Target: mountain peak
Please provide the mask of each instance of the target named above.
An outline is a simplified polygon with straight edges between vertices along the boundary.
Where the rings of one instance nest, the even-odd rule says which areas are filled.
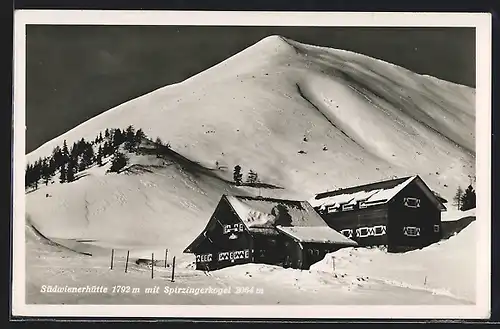
[[[290,44],[288,43],[286,38],[280,35],[271,35],[262,39],[253,45],[248,48],[257,48],[262,49],[262,48],[270,50],[286,49],[290,49]]]
[[[276,43],[280,43],[285,42],[285,38],[283,36],[279,35],[270,35],[268,36],[263,38],[260,42],[272,43],[272,42]]]

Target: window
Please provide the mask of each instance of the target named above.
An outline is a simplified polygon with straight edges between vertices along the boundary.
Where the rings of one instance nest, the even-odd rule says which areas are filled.
[[[335,206],[328,206],[327,208],[327,212],[330,213],[339,211],[337,210],[339,209]]]
[[[340,231],[341,233],[342,234],[347,237],[350,238],[352,238],[353,232],[353,230],[351,229],[344,229]]]
[[[410,237],[416,237],[420,236],[420,228],[416,227],[404,227],[403,230],[403,234]]]
[[[344,211],[351,210],[355,207],[353,205],[349,204],[345,204],[343,205],[342,206],[342,210]]]
[[[386,234],[386,226],[384,225],[373,226],[374,229],[373,236],[381,236]]]
[[[356,236],[360,238],[368,237],[370,232],[368,228],[369,227],[360,227],[356,229]]]
[[[386,234],[386,226],[384,225],[375,225],[377,226],[367,227],[360,227],[356,229],[356,236],[360,238],[370,237],[371,236],[377,237],[378,236],[382,236]]]
[[[438,225],[434,225],[434,232],[437,233],[440,231],[440,226]]]
[[[413,208],[419,208],[420,206],[420,199],[411,197],[405,197],[403,201],[403,202],[406,207]]]
[[[365,207],[372,206],[374,206],[384,204],[388,201],[386,200],[376,200],[378,201],[365,202]]]

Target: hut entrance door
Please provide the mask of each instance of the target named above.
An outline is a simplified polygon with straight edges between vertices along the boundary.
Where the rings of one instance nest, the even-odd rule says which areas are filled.
[[[289,241],[286,241],[284,244],[284,262],[283,266],[284,268],[288,268],[291,267],[291,251],[290,249],[291,245]]]
[[[291,267],[292,268],[299,268],[301,265],[300,258],[300,250],[297,244],[290,241],[286,241],[284,250],[285,252],[285,256],[284,267],[287,268]]]

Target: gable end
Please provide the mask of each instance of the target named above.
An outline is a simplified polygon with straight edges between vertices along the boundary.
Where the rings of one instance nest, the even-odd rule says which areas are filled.
[[[447,209],[441,201],[425,183],[419,176],[415,176],[411,183],[406,186],[393,197],[392,199],[398,195],[399,195],[409,187],[407,186],[411,186],[414,184],[419,188],[432,203],[435,207],[441,211],[446,211]],[[416,203],[412,202],[415,201],[410,199],[412,198],[407,198],[408,206],[413,207],[414,204],[418,206],[418,202]]]

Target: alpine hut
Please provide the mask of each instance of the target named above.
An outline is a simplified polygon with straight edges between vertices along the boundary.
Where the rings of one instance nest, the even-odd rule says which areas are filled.
[[[356,242],[329,227],[307,201],[298,201],[257,197],[223,195],[205,228],[197,238],[185,249],[184,253],[194,253],[196,257],[196,269],[203,270],[214,270],[234,265],[246,263],[263,263],[300,269],[308,269],[310,265],[324,258],[325,254],[347,246],[357,246]]]
[[[310,202],[314,208],[326,222],[329,226],[357,242],[359,246],[366,246],[385,245],[389,251],[403,251],[423,247],[440,240],[442,236],[441,223],[441,212],[446,210],[441,198],[437,196],[424,182],[417,174],[416,176],[404,177],[317,194]]]

